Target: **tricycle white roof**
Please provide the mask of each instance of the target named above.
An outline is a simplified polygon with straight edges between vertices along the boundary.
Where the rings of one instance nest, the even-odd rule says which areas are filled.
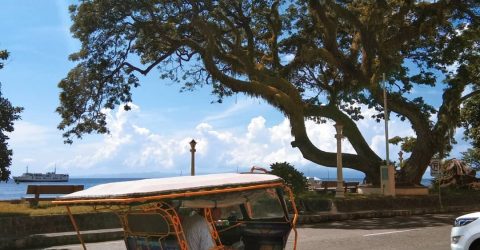
[[[278,182],[283,181],[280,177],[269,174],[243,173],[224,173],[220,174],[214,174],[191,176],[183,176],[163,178],[146,179],[130,181],[116,182],[98,185],[84,190],[62,196],[57,200],[101,199],[108,198],[140,197],[143,196],[150,196],[184,191],[219,188],[223,187],[240,186]]]

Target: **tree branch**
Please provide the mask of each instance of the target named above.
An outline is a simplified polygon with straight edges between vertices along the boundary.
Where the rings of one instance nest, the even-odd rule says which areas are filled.
[[[371,161],[375,161],[379,162],[381,159],[370,147],[362,135],[354,121],[349,117],[335,106],[330,104],[325,106],[309,105],[305,105],[305,115],[308,116],[326,117],[327,118],[338,122],[344,126],[344,134],[348,139],[359,156],[362,156]]]
[[[473,91],[460,98],[460,102],[462,102],[462,103],[466,101],[470,98],[476,96],[480,94],[480,89]]]
[[[157,59],[145,69],[141,69],[127,62],[122,63],[119,68],[125,66],[144,75],[146,75],[156,66],[164,60],[170,56],[175,52],[178,47],[173,47],[162,56]]]

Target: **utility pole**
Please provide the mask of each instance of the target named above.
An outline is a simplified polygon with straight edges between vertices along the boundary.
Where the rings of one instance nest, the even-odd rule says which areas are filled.
[[[334,126],[336,130],[336,133],[335,137],[337,140],[337,186],[335,196],[337,198],[342,198],[346,196],[344,196],[343,177],[343,171],[342,152],[341,141],[343,137],[343,125],[337,122]]]
[[[384,105],[384,109],[385,127],[385,131],[386,149],[386,165],[388,166],[390,165],[389,156],[389,144],[388,125],[389,116],[388,118],[387,96],[386,87],[385,73],[383,73],[383,89]]]

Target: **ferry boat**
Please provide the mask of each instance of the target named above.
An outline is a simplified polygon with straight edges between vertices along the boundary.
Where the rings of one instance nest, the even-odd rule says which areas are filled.
[[[29,173],[28,170],[28,165],[27,167],[27,171],[20,176],[14,177],[13,176],[14,181],[18,183],[19,182],[68,182],[69,178],[69,174],[57,174],[56,171],[56,167],[54,171],[55,172],[39,173]]]

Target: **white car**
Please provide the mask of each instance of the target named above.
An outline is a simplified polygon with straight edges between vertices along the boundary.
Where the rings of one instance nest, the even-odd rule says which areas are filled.
[[[454,225],[451,231],[451,250],[480,250],[480,212],[463,215],[455,219]]]

